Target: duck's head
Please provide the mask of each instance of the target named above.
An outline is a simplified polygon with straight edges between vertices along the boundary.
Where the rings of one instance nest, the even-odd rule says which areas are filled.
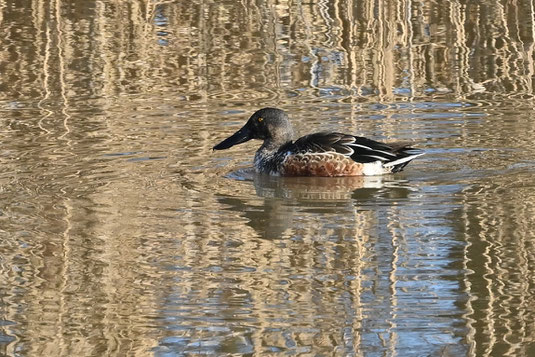
[[[214,150],[220,150],[227,149],[235,145],[254,139],[264,140],[266,146],[279,146],[291,141],[293,134],[293,129],[286,113],[282,110],[275,108],[263,108],[254,113],[243,127],[231,136],[213,147]]]

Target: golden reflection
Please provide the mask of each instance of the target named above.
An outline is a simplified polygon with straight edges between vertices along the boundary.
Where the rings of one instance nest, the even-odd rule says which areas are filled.
[[[101,96],[143,91],[160,91],[175,87],[178,93],[203,101],[212,96],[222,95],[226,97],[255,88],[263,88],[282,100],[285,88],[333,88],[357,95],[360,100],[372,94],[375,102],[453,93],[460,99],[478,92],[532,94],[533,32],[532,3],[526,2],[501,4],[452,2],[425,4],[406,1],[391,3],[341,1],[312,4],[232,3],[205,4],[201,3],[147,2],[75,4],[70,8],[60,1],[44,2],[32,1],[28,11],[29,21],[23,26],[32,28],[31,47],[15,40],[17,21],[10,26],[4,18],[16,18],[21,25],[22,16],[15,17],[11,7],[2,7],[3,25],[8,31],[2,56],[7,72],[19,74],[3,92],[5,97],[34,98],[35,91],[56,92],[50,90],[51,80],[58,75],[59,92],[66,98],[81,95],[73,85],[78,81],[91,81],[90,94]],[[13,56],[26,59],[20,62],[6,60]]]
[[[532,1],[501,2],[325,1],[308,2],[100,1],[0,1],[0,103],[2,111],[0,191],[3,195],[1,273],[6,286],[3,291],[2,353],[9,355],[147,355],[167,337],[200,339],[215,332],[202,327],[225,329],[212,307],[225,305],[224,318],[234,322],[247,308],[251,320],[232,326],[247,330],[256,354],[262,354],[266,345],[288,350],[299,342],[317,347],[322,352],[358,353],[367,340],[382,339],[371,347],[391,355],[399,350],[400,273],[410,228],[404,226],[402,210],[380,208],[383,200],[394,205],[408,200],[413,191],[399,184],[401,179],[367,178],[254,178],[244,183],[221,178],[229,168],[209,155],[215,130],[230,130],[219,125],[221,112],[236,109],[247,111],[270,103],[293,108],[311,107],[307,114],[314,116],[317,102],[350,103],[345,124],[394,134],[397,123],[395,103],[444,100],[458,102],[480,99],[491,102],[498,98],[533,98],[535,14]],[[534,200],[531,174],[514,181],[503,178],[470,185],[451,200],[461,200],[461,213],[450,220],[464,243],[462,285],[469,297],[462,307],[469,355],[530,355],[535,332],[533,308]],[[505,125],[496,130],[489,121],[459,123],[459,146],[512,146],[530,154],[534,133],[530,115],[519,125]],[[387,327],[375,337],[365,336],[365,310],[366,270],[379,270],[385,261],[388,268]],[[357,113],[368,109],[363,102],[393,105],[378,125],[374,120],[357,123]],[[503,151],[486,151],[462,159],[464,164],[483,169],[490,162],[503,162]],[[378,243],[371,238],[384,224],[391,240],[379,262],[369,260]],[[298,333],[283,335],[289,323],[272,314],[297,312],[295,326],[308,326]],[[313,320],[331,308],[336,319]],[[228,349],[248,343],[230,339]],[[190,308],[201,322],[188,320]],[[199,346],[188,340],[190,352]],[[220,270],[229,276],[218,280]],[[174,324],[176,331],[162,328]]]

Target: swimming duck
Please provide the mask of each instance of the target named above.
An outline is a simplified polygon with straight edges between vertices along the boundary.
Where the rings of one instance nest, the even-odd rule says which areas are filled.
[[[259,139],[264,141],[254,156],[254,167],[257,172],[273,175],[288,176],[347,176],[378,175],[399,172],[413,159],[424,154],[422,150],[414,148],[402,143],[383,143],[362,137],[335,132],[322,132],[306,135],[292,142],[294,132],[288,116],[283,110],[276,108],[264,108],[255,112],[243,127],[234,134],[213,147],[214,150],[223,150],[252,139]]]

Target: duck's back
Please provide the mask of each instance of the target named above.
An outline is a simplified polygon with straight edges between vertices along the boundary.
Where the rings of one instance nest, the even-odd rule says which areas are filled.
[[[400,171],[414,158],[423,154],[421,150],[415,149],[403,144],[386,144],[369,139],[341,133],[321,132],[302,137],[294,142],[281,147],[277,155],[278,159],[276,171],[283,176],[346,176],[377,175]]]

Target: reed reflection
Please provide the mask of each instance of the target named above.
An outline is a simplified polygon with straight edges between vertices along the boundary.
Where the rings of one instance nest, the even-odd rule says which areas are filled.
[[[501,4],[489,2],[465,4],[457,1],[425,4],[403,1],[397,3],[348,0],[323,3],[288,3],[280,6],[272,2],[220,2],[208,5],[198,1],[160,3],[140,2],[130,3],[63,1],[46,2],[28,0],[1,7],[5,35],[1,40],[3,72],[10,74],[1,79],[1,100],[38,100],[43,104],[60,102],[69,107],[69,100],[83,96],[111,98],[118,94],[174,91],[176,95],[195,101],[223,98],[243,103],[244,93],[248,98],[281,100],[306,94],[356,103],[367,100],[383,102],[429,97],[480,98],[508,94],[532,96],[533,53],[529,44],[533,43],[533,4],[528,1]]]

